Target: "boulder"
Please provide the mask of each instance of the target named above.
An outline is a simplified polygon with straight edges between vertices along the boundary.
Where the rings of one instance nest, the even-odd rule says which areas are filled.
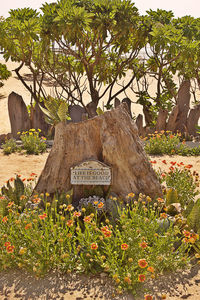
[[[29,116],[26,105],[25,104],[22,97],[14,92],[13,92],[9,95],[8,100],[8,108],[9,116],[11,127],[11,132],[13,137],[16,138],[18,137],[18,132],[29,130],[31,128],[31,124]]]

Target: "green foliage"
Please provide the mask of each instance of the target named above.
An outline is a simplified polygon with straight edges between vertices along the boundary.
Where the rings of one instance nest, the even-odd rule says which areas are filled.
[[[46,151],[46,141],[45,143],[46,138],[42,137],[39,136],[39,135],[41,131],[40,129],[36,130],[35,129],[31,129],[27,132],[23,132],[20,136],[21,141],[22,139],[22,146],[24,150],[25,150],[27,154],[35,154],[37,155]],[[20,135],[20,132],[19,133]]]
[[[18,206],[17,207],[19,212],[21,212],[24,210],[27,200],[30,196],[32,192],[32,188],[31,184],[25,185],[19,175],[16,175],[16,178],[12,178],[7,181],[6,185],[5,185],[1,188],[0,207],[0,212],[3,216],[7,216],[9,209],[14,205]]]
[[[169,188],[166,193],[166,205],[169,206],[171,204],[175,203],[179,203],[180,200],[179,199],[178,195],[177,190],[173,188]]]
[[[60,122],[63,122],[67,120],[70,120],[70,117],[68,111],[68,106],[69,106],[65,100],[48,96],[49,97],[45,100],[46,99],[42,99],[46,108],[44,108],[40,105],[41,110],[43,111],[46,116],[46,121],[48,124],[55,125]]]
[[[11,138],[11,139],[6,140],[4,144],[2,145],[3,151],[4,154],[7,155],[8,155],[17,151],[18,148],[17,147],[16,141],[15,140]]]
[[[187,222],[190,228],[194,230],[195,232],[200,233],[200,199],[198,199],[193,205],[193,206],[190,212],[187,217]]]
[[[195,201],[195,197],[198,195],[196,178],[195,176],[194,178],[189,169],[192,165],[187,165],[183,167],[181,165],[173,166],[171,164],[170,171],[168,172],[162,173],[162,178],[160,179],[163,184],[164,182],[166,186],[169,190],[167,191],[166,198],[167,203],[165,204],[169,205],[173,203],[180,203],[182,208],[185,210],[190,203]]]
[[[0,64],[0,87],[4,86],[3,85],[3,84],[2,80],[6,80],[11,76],[11,72],[7,69],[6,65],[5,65],[1,63]]]

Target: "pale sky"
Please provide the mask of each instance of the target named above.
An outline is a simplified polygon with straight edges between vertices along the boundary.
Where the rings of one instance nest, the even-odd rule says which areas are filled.
[[[200,0],[137,0],[133,1],[141,14],[144,14],[146,10],[150,9],[155,10],[158,8],[167,10],[171,10],[175,13],[175,17],[179,17],[187,15],[190,15],[196,17],[200,17]],[[36,9],[38,9],[42,4],[46,2],[48,3],[55,2],[54,0],[19,0],[0,0],[2,4],[1,3],[0,15],[7,17],[8,15],[8,11],[11,9],[30,7]]]

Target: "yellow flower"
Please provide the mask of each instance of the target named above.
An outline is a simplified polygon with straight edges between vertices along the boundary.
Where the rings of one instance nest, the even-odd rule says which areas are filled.
[[[21,255],[25,254],[27,252],[27,248],[22,248],[24,247],[20,248],[19,253]]]

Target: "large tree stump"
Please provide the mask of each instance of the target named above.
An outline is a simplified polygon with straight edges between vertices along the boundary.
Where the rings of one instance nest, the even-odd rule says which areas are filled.
[[[130,192],[137,194],[142,193],[154,197],[162,194],[160,185],[155,173],[146,156],[138,136],[137,127],[131,119],[127,109],[126,104],[121,104],[118,108],[104,113],[104,114],[82,122],[76,123],[59,123],[55,129],[55,137],[53,146],[41,175],[35,188],[36,192],[41,193],[47,192],[51,194],[63,191],[69,191],[72,187],[70,180],[70,168],[86,160],[92,159],[100,161],[111,167],[113,171],[113,178],[111,190],[119,196],[124,197]]]
[[[17,133],[23,131],[29,130],[31,126],[30,124],[30,120],[26,105],[25,104],[22,97],[14,92],[13,92],[9,95],[8,100],[8,108],[9,116],[11,127],[11,132],[13,137],[16,138],[18,137]]]

